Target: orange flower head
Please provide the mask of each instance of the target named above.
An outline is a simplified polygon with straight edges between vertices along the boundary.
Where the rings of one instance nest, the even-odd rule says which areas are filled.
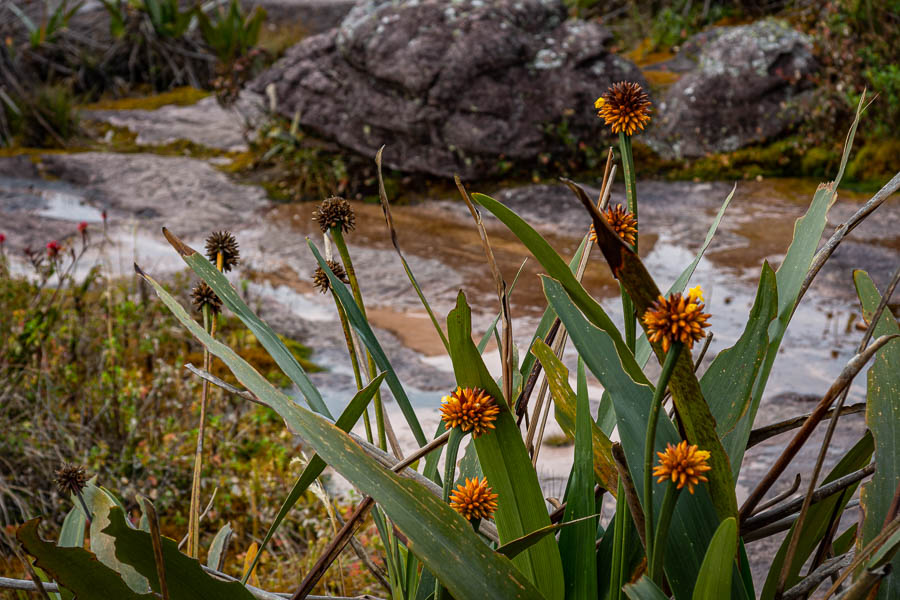
[[[657,452],[660,459],[660,464],[654,468],[653,475],[658,477],[657,482],[660,483],[668,479],[677,484],[679,490],[687,484],[690,493],[694,494],[694,486],[700,482],[709,480],[702,474],[712,468],[706,462],[710,455],[708,451],[698,449],[696,445],[689,446],[686,440],[676,445],[667,444],[666,452]]]
[[[493,492],[486,479],[476,477],[472,479],[466,478],[464,485],[459,485],[450,495],[451,507],[470,521],[478,519],[490,518],[497,508],[497,501],[498,495]]]
[[[604,210],[604,215],[608,223],[620,238],[628,245],[633,246],[635,243],[637,231],[637,220],[632,212],[619,203],[614,206],[609,206]],[[596,242],[597,238],[596,233],[593,226],[591,226],[590,241]]]
[[[450,429],[458,426],[465,432],[472,431],[474,437],[479,437],[495,427],[493,423],[499,413],[499,409],[494,398],[485,391],[479,388],[463,388],[459,387],[449,395],[443,397],[440,408],[446,429]]]
[[[692,348],[694,342],[705,337],[704,328],[711,326],[707,320],[711,315],[703,312],[705,306],[702,300],[702,290],[697,286],[686,297],[679,293],[674,293],[667,299],[661,296],[644,314],[643,321],[647,329],[648,338],[652,342],[661,342],[664,352],[668,352],[669,348],[673,342],[682,342],[688,349]]]
[[[611,126],[612,132],[616,134],[623,132],[630,137],[637,130],[643,130],[645,124],[650,121],[650,103],[649,98],[640,85],[635,82],[617,82],[609,87],[605,94],[595,102],[595,107],[598,111],[598,116],[604,119],[605,123]]]

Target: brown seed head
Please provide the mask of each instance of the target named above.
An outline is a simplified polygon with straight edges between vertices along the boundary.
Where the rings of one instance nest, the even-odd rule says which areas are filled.
[[[643,130],[646,123],[650,121],[650,103],[649,98],[640,85],[635,82],[617,82],[609,87],[605,94],[595,102],[595,107],[598,111],[598,116],[604,119],[605,123],[611,126],[613,134],[624,132],[629,136],[633,135],[636,130]]]
[[[707,451],[698,449],[696,445],[688,446],[687,441],[683,441],[677,445],[667,444],[666,452],[657,452],[661,463],[654,468],[653,476],[659,477],[656,482],[660,483],[668,479],[677,484],[677,489],[682,489],[686,483],[690,493],[694,494],[694,486],[700,482],[709,480],[702,474],[712,469],[706,462],[711,454]]]
[[[685,296],[680,293],[674,293],[667,299],[661,296],[653,304],[644,314],[643,321],[647,329],[648,338],[652,342],[662,342],[663,351],[667,352],[673,342],[682,342],[688,349],[692,348],[694,342],[705,337],[704,328],[711,326],[707,320],[711,315],[703,312],[705,306],[702,299],[702,291],[698,285]]]
[[[464,485],[458,485],[456,490],[452,491],[450,497],[450,503],[451,507],[470,521],[478,519],[490,518],[497,508],[497,494],[493,493],[486,479],[476,477],[472,479],[466,478]]]
[[[637,218],[621,204],[617,204],[614,206],[609,206],[604,210],[604,215],[608,223],[624,242],[631,246],[635,244],[637,229]],[[591,226],[590,241],[596,242],[597,238],[596,233],[593,226]]]
[[[494,398],[485,391],[479,388],[463,388],[459,387],[449,395],[443,397],[440,409],[447,430],[458,426],[465,432],[472,431],[474,437],[479,437],[495,427],[493,423],[499,413],[499,409]]]
[[[87,482],[87,476],[84,467],[72,464],[66,464],[57,471],[55,480],[57,488],[60,494],[66,496],[75,495],[81,492],[84,488]]]
[[[223,257],[223,271],[228,272],[239,263],[239,249],[238,244],[233,234],[227,231],[219,231],[211,234],[206,241],[206,256],[215,266],[217,263],[217,256],[220,252]]]
[[[336,196],[324,200],[320,205],[313,213],[313,219],[319,226],[323,234],[333,228],[338,227],[345,233],[352,231],[355,227],[355,214],[349,202],[345,199]]]
[[[320,266],[316,268],[313,277],[313,285],[323,294],[328,292],[330,288],[330,281],[327,275]],[[343,267],[338,261],[327,261],[328,266],[337,278],[344,283],[349,284],[349,280]]]
[[[208,306],[210,310],[213,314],[220,314],[222,306],[221,300],[208,284],[202,281],[193,288],[191,295],[191,300],[196,310],[202,313],[204,306]]]

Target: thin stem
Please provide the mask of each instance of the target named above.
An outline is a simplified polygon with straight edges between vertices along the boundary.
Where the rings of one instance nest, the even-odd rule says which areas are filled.
[[[659,414],[663,396],[672,373],[682,346],[681,342],[674,342],[670,348],[667,354],[651,405],[645,441],[643,480],[643,491],[645,522],[645,538],[647,546],[646,553],[648,560],[653,556],[654,531],[652,473],[653,455]]]
[[[464,433],[460,427],[455,427],[450,430],[450,434],[447,444],[445,459],[445,465],[442,492],[442,499],[444,503],[449,503],[450,494],[455,480],[456,463],[459,446]],[[435,600],[443,600],[445,597],[445,591],[439,580],[435,579],[435,592],[434,596]]]
[[[188,535],[187,554],[196,559],[199,555],[199,528],[200,496],[200,482],[202,467],[202,460],[205,432],[205,426],[207,406],[209,391],[209,382],[204,379],[202,383],[201,392],[200,418],[193,470]],[[211,311],[209,305],[203,304],[202,311],[204,329],[209,332],[213,328]],[[204,346],[203,352],[204,362],[204,370],[208,372],[211,370],[211,359],[209,350]]]
[[[612,557],[609,594],[610,600],[620,600],[622,596],[622,583],[624,568],[624,558],[625,528],[627,524],[627,506],[622,478],[620,477],[618,482],[616,504]]]
[[[336,294],[331,289],[331,293],[338,313],[348,350],[358,391],[364,388],[359,363],[356,352],[351,329],[345,312]],[[368,406],[364,413],[364,422],[367,439],[371,444],[373,440],[372,433],[372,429],[369,415]]]
[[[332,227],[330,231],[341,258],[350,283],[354,298],[363,316],[367,318],[366,312],[359,284],[348,248],[345,241],[340,227]],[[374,404],[379,448],[387,450],[387,440],[384,425],[384,414],[380,390],[375,393]],[[377,370],[375,363],[367,349],[366,353],[370,380],[376,376]]]
[[[620,131],[619,136],[620,150],[622,161],[626,192],[627,207],[637,222],[638,216],[638,204],[636,194],[636,187],[631,137]],[[636,326],[634,314],[634,304],[620,282],[625,328],[626,344],[634,352],[636,341]],[[638,253],[638,233],[636,230],[633,250]]]
[[[680,491],[677,487],[675,483],[670,481],[667,486],[664,496],[655,538],[653,544],[653,550],[652,557],[649,564],[649,569],[653,582],[662,587],[662,582],[665,552],[668,531]]]

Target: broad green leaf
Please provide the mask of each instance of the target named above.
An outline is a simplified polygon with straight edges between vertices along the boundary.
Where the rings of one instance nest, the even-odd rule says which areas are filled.
[[[453,366],[457,385],[464,387],[481,387],[496,399],[501,409],[492,432],[474,439],[480,465],[494,492],[498,494],[498,508],[494,516],[502,545],[549,525],[549,518],[537,476],[514,419],[498,387],[485,366],[472,340],[471,312],[461,291],[457,299],[457,307],[448,314],[447,323]],[[559,600],[564,596],[562,566],[556,539],[547,536],[512,561],[541,591],[547,600]]]
[[[630,600],[668,600],[668,598],[662,590],[646,576],[642,576],[636,583],[626,585],[623,589]]]
[[[47,573],[60,585],[71,591],[79,598],[106,598],[120,600],[152,600],[157,597],[150,592],[141,594],[134,592],[121,578],[118,573],[103,564],[91,553],[80,547],[58,547],[51,542],[42,540],[38,534],[37,529],[40,519],[33,519],[20,526],[16,531],[16,536],[28,553],[36,558],[36,564]]]
[[[737,546],[738,529],[736,519],[728,518],[721,522],[708,547],[693,594],[693,600],[718,600],[730,596],[731,581]]]
[[[331,288],[339,299],[351,325],[357,332],[360,338],[367,348],[376,364],[385,374],[385,379],[419,446],[425,446],[427,441],[421,426],[407,395],[383,349],[377,339],[368,322],[345,285],[335,276],[318,250],[311,240],[307,239],[307,244],[314,255],[319,265],[330,280]]]
[[[799,541],[792,565],[789,571],[785,589],[792,587],[801,580],[800,571],[823,537],[830,524],[832,517],[836,514],[840,517],[847,503],[852,497],[858,485],[854,484],[810,506],[799,536]],[[868,431],[861,440],[847,452],[821,483],[823,485],[864,467],[870,461],[874,448],[873,436]],[[769,600],[774,598],[777,585],[789,542],[794,530],[792,526],[772,561],[768,576],[760,596],[760,600]]]
[[[217,579],[203,572],[200,562],[180,552],[175,541],[166,537],[161,537],[161,542],[166,580],[170,600],[254,600],[252,595],[242,584],[232,581],[228,582]],[[115,552],[118,560],[131,566],[149,581],[153,591],[159,593],[160,587],[151,534],[131,527],[126,521],[123,511],[116,506],[109,511],[108,523],[103,532],[115,540]]]
[[[261,543],[257,553],[250,566],[246,571],[245,577],[255,568],[264,550],[284,519],[303,494],[325,469],[326,463],[317,455],[313,455],[284,501]],[[334,425],[343,431],[349,432],[354,426],[379,388],[384,378],[384,374],[380,374],[354,396]]]
[[[757,374],[765,356],[768,339],[767,329],[776,315],[777,295],[775,272],[764,262],[756,297],[743,333],[735,345],[719,353],[701,379],[701,387],[717,423],[717,430],[732,461],[733,476],[737,477],[744,447],[732,447],[734,442],[747,444],[741,435],[728,436],[748,408]]]
[[[878,467],[871,480],[862,486],[860,500],[864,515],[860,547],[871,541],[882,529],[900,477],[900,343],[894,341],[877,352],[867,374],[867,393],[866,422],[875,442],[874,460]],[[882,296],[868,275],[863,271],[854,271],[854,280],[865,320],[870,322]],[[880,585],[878,599],[900,598],[900,557],[896,557],[892,565],[892,574]],[[900,333],[900,327],[888,307],[872,330],[874,338],[886,335]]]
[[[597,597],[596,546],[597,518],[589,518],[595,512],[594,471],[596,467],[594,435],[600,431],[591,415],[589,400],[586,387],[579,386],[575,416],[575,439],[574,458],[563,521],[568,523],[587,518],[584,522],[563,529],[560,534],[559,546],[563,564],[567,600],[577,600]],[[540,341],[543,350],[551,351],[547,345]],[[615,471],[610,452],[610,467]]]
[[[218,571],[222,571],[224,566],[225,556],[233,530],[230,523],[226,523],[216,534],[210,546],[207,558],[207,567]]]
[[[668,386],[681,426],[688,441],[709,452],[709,491],[720,519],[737,515],[738,511],[732,471],[729,458],[716,431],[716,422],[704,397],[696,375],[690,350],[686,345],[678,355]],[[572,186],[582,202],[591,212],[598,244],[612,272],[633,302],[637,315],[643,316],[661,295],[655,282],[638,255],[622,239],[594,207],[591,199],[578,186]],[[661,342],[650,344],[662,364],[667,357]],[[643,320],[638,318],[644,328]]]
[[[576,409],[579,399],[568,383],[568,370],[547,345],[540,339],[533,344],[532,352],[541,362],[544,369],[555,406],[555,414],[557,422],[565,433],[577,441],[577,420]],[[592,470],[598,484],[615,496],[617,489],[618,476],[612,454],[612,445],[610,440],[600,429],[592,419],[587,435],[593,441],[590,449],[592,456]],[[591,488],[591,499],[593,499],[593,488]]]
[[[768,330],[768,345],[765,358],[756,379],[751,400],[748,409],[730,435],[735,438],[729,443],[733,453],[731,457],[735,472],[739,470],[746,444],[763,396],[767,382],[788,326],[798,304],[803,283],[810,268],[827,222],[828,211],[837,199],[837,189],[845,169],[863,105],[861,101],[846,141],[838,174],[834,182],[820,184],[805,215],[795,222],[792,241],[776,274],[778,308],[777,318],[772,321]]]
[[[153,279],[141,273],[173,314],[211,353],[223,361],[242,384],[282,417],[289,428],[304,439],[328,464],[364,493],[373,497],[409,541],[409,547],[453,595],[459,598],[543,599],[541,593],[508,559],[494,552],[481,541],[468,522],[446,504],[415,482],[388,471],[368,455],[347,435],[327,420],[295,403],[285,394],[275,388],[251,366],[226,345],[212,337],[190,317],[181,305]]]
[[[84,532],[86,521],[83,511],[76,504],[67,514],[62,525],[58,541],[58,545],[62,547],[83,547],[85,537]]]
[[[614,403],[619,435],[639,498],[642,498],[643,484],[642,468],[646,426],[654,389],[645,379],[634,380],[623,365],[628,360],[634,360],[630,353],[622,356],[608,334],[588,321],[557,281],[544,275],[542,279],[546,297],[561,319],[586,365],[610,394]],[[703,555],[715,531],[718,521],[706,485],[697,488],[689,501],[679,501],[671,522],[667,547],[666,573],[677,598],[690,598]],[[676,444],[682,439],[671,420],[661,413],[655,443],[655,451],[665,450],[666,443]],[[656,493],[654,497],[655,514],[659,514],[663,493]],[[745,598],[744,588],[732,588],[732,598]]]
[[[239,296],[223,273],[219,272],[202,254],[189,247],[164,227],[165,237],[195,273],[209,285],[227,308],[233,312],[247,326],[288,378],[297,386],[312,409],[332,419],[334,419],[323,400],[319,392],[295,357],[269,325],[260,319]]]

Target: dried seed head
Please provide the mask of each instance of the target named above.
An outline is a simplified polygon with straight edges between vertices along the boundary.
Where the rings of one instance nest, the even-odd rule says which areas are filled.
[[[219,231],[211,234],[206,240],[206,255],[212,264],[217,264],[217,256],[220,252],[223,258],[222,269],[224,272],[228,272],[238,264],[240,257],[238,244],[233,234],[227,231]]]
[[[320,266],[318,267],[313,274],[313,285],[323,294],[328,292],[330,288],[330,281],[327,275]],[[349,284],[349,280],[343,267],[338,261],[327,261],[328,266],[337,278],[344,283]]]
[[[676,446],[668,444],[665,452],[657,452],[661,463],[654,468],[653,475],[657,477],[657,482],[660,483],[668,479],[677,484],[677,489],[681,489],[686,483],[690,493],[694,494],[694,486],[703,481],[708,481],[703,473],[712,469],[706,462],[711,454],[707,451],[698,449],[696,445],[688,446],[687,441],[683,441]]]
[[[313,219],[319,226],[322,232],[326,234],[330,229],[338,227],[345,233],[352,231],[355,227],[355,214],[349,202],[345,199],[336,196],[324,200],[320,205],[313,213]]]
[[[703,312],[705,306],[702,300],[702,290],[697,286],[685,297],[680,293],[674,293],[667,299],[661,296],[644,314],[643,321],[647,329],[648,339],[652,342],[662,342],[663,351],[667,352],[673,342],[682,342],[688,349],[692,348],[694,342],[704,338],[706,334],[703,329],[710,326],[708,319],[711,315]]]
[[[598,111],[598,116],[604,119],[605,123],[611,126],[613,134],[624,132],[629,136],[633,135],[636,130],[643,130],[646,123],[650,121],[650,103],[649,98],[640,85],[635,82],[617,82],[609,87],[606,93],[595,102],[595,107]]]
[[[202,313],[204,306],[208,306],[210,311],[214,314],[220,314],[222,306],[221,300],[208,284],[202,281],[193,288],[191,295],[191,300],[195,308],[198,312]]]
[[[631,246],[634,246],[637,232],[637,218],[621,204],[607,207],[604,212],[604,216],[611,227],[624,242]],[[595,229],[591,226],[590,240],[596,242],[597,239]]]
[[[442,398],[440,409],[446,430],[458,426],[465,432],[472,431],[474,437],[478,437],[494,428],[494,423],[500,410],[493,397],[485,391],[479,388],[464,388],[458,387],[454,392]]]
[[[80,493],[84,488],[87,482],[87,476],[84,467],[72,464],[66,464],[57,471],[55,480],[57,488],[60,494],[65,496],[76,495]]]
[[[486,479],[476,477],[472,479],[466,478],[464,485],[459,485],[450,495],[450,506],[470,521],[478,519],[490,518],[497,508],[497,494],[493,493]]]

